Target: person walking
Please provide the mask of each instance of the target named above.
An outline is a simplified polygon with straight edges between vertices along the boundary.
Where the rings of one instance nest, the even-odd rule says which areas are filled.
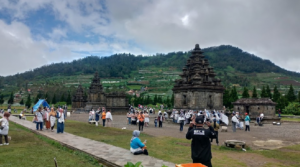
[[[159,128],[162,128],[162,125],[164,118],[161,112],[160,112],[158,116]]]
[[[211,142],[213,142],[213,139],[216,138],[217,147],[218,145],[219,147],[218,133],[219,128],[219,124],[217,123],[217,119],[215,115],[214,115],[213,119],[213,123],[214,133],[213,137],[211,138]]]
[[[102,113],[101,117],[102,115],[101,119],[102,117],[103,127],[105,127],[106,117],[106,111],[104,110],[103,109]]]
[[[112,126],[112,122],[113,120],[112,115],[109,109],[106,114],[107,127],[111,127]]]
[[[143,131],[144,121],[145,118],[143,112],[142,112],[138,115],[139,125],[139,131]]]
[[[49,113],[50,121],[51,130],[53,133],[54,129],[53,131],[55,125],[56,117],[57,114],[54,110],[54,108],[51,108],[51,112]]]
[[[36,126],[36,130],[38,130],[42,131],[43,127],[43,115],[41,111],[42,111],[41,107],[40,106],[37,112],[36,110],[35,118]]]
[[[191,158],[193,159],[193,163],[200,163],[207,166],[208,167],[212,167],[211,161],[212,157],[211,148],[210,137],[211,139],[214,134],[214,130],[211,126],[210,122],[204,122],[204,116],[197,116],[195,120],[196,125],[192,121],[190,124],[188,131],[186,135],[186,139],[190,140],[192,139],[191,149],[192,153]],[[205,124],[210,128],[208,129],[204,129],[204,124]],[[195,129],[194,126],[194,124],[195,125]]]
[[[249,113],[245,113],[246,117],[245,118],[245,127],[246,125],[245,131],[248,131],[246,130],[250,131],[250,118],[248,114]]]
[[[64,133],[64,128],[65,124],[64,126],[65,120],[65,116],[64,111],[61,107],[59,110],[59,113],[57,115],[57,120],[58,118],[57,123],[57,133]]]
[[[234,112],[232,115],[232,120],[231,118],[232,124],[232,128],[233,132],[236,132],[236,125],[239,124],[238,118],[236,116]]]
[[[0,146],[5,145],[9,145],[8,137],[9,125],[9,120],[10,114],[11,113],[5,112],[3,116],[4,117],[0,119],[1,126],[0,127],[1,127],[0,130]],[[6,143],[2,144],[2,136],[4,136],[5,142]]]

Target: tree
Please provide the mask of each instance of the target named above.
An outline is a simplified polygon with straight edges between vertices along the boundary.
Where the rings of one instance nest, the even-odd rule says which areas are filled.
[[[57,103],[56,98],[56,96],[55,93],[52,99],[52,104],[56,104]]]
[[[268,98],[272,99],[272,94],[268,84],[266,88],[266,93]]]
[[[254,85],[252,96],[252,98],[258,98],[257,91],[256,92],[256,87]]]
[[[171,107],[174,107],[174,94],[173,92],[171,99]]]
[[[267,93],[264,86],[263,86],[261,94],[261,98],[265,98],[268,97]]]
[[[230,105],[229,103],[230,107],[231,109],[233,107],[232,102],[234,102],[238,100],[238,95],[236,89],[236,87],[234,86],[230,93],[230,99],[229,97],[230,101]]]
[[[274,102],[278,102],[278,100],[279,100],[281,95],[277,88],[277,86],[275,86],[273,90],[273,100]]]
[[[4,102],[4,98],[3,94],[0,94],[0,104],[3,104]]]
[[[243,92],[242,97],[245,98],[249,98],[250,96],[247,88],[245,86]]]
[[[67,105],[71,105],[72,103],[70,92],[68,94],[67,101]]]
[[[158,103],[158,99],[157,94],[155,94],[153,102],[153,105],[156,105]]]
[[[300,90],[298,93],[298,102],[300,102]]]
[[[48,92],[46,92],[45,97],[45,98],[47,101],[49,97]]]
[[[24,105],[24,103],[23,99],[21,99],[20,104],[20,105]]]
[[[286,106],[288,106],[289,103],[286,97],[285,96],[281,96],[278,101],[276,107],[277,111],[279,109],[283,110]]]
[[[294,102],[296,100],[296,96],[294,92],[293,86],[291,85],[290,84],[290,88],[288,92],[286,97],[289,102]]]
[[[13,92],[11,92],[10,99],[9,97],[8,104],[13,104],[14,103],[14,99]]]
[[[31,107],[31,102],[32,104],[31,100],[30,93],[27,98],[27,100],[25,104],[26,107],[29,108]]]
[[[225,91],[223,95],[223,105],[226,107],[230,107],[231,106],[230,95],[230,91],[227,89],[225,89]]]
[[[65,102],[65,100],[64,93],[63,93],[60,99],[60,102]]]

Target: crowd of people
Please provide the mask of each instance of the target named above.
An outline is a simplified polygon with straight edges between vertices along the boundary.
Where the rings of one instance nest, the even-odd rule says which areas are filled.
[[[64,133],[64,129],[66,118],[66,110],[65,110],[62,108],[57,108],[56,111],[53,107],[50,109],[46,107],[42,108],[43,107],[39,107],[35,114],[35,115],[33,119],[33,123],[36,123],[36,130],[44,131],[43,130],[45,126],[46,130],[50,130],[54,133],[55,123],[57,127],[57,133]],[[21,119],[21,116],[18,117]]]
[[[108,110],[106,111],[105,107],[99,107],[96,111],[93,109],[92,108],[90,112],[89,113],[89,117],[88,122],[95,122],[95,125],[98,126],[100,119],[100,118],[102,119],[102,123],[103,127],[112,127],[112,124],[113,118],[110,110]]]

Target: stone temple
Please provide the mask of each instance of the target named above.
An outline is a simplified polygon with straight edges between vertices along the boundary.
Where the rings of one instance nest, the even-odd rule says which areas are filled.
[[[109,109],[113,112],[117,111],[118,112],[126,112],[128,109],[128,101],[126,98],[126,94],[124,93],[115,92],[111,93],[105,93],[102,86],[98,73],[96,72],[89,88],[87,98],[84,94],[81,85],[79,85],[79,86],[76,93],[73,97],[72,104],[72,108],[76,110],[77,111],[85,111],[87,112],[94,108],[96,110],[100,107],[106,107],[104,108]]]
[[[219,110],[223,110],[223,94],[224,88],[221,84],[221,80],[214,77],[217,75],[214,72],[213,67],[210,67],[208,61],[203,54],[203,53],[198,44],[196,44],[195,48],[191,51],[191,55],[187,61],[186,65],[183,69],[183,73],[179,76],[182,78],[175,81],[175,85],[172,90],[174,94],[174,108],[179,109],[184,109],[201,110],[205,109],[214,110],[212,109]]]

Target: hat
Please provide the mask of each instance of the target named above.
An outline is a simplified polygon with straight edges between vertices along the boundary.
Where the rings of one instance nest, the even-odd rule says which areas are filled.
[[[245,115],[248,115],[248,113],[245,113]]]
[[[204,122],[204,116],[200,115],[201,116],[197,116],[195,122],[198,124],[203,124]]]

